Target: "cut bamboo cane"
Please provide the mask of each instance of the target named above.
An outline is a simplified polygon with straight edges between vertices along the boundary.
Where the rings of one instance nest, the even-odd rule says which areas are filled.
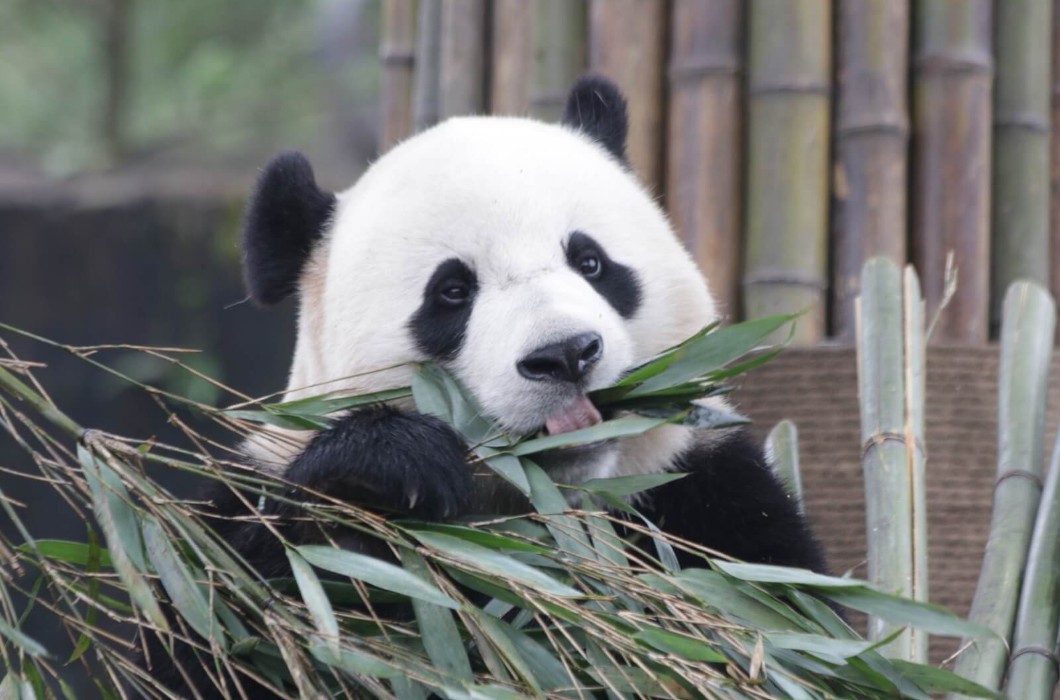
[[[535,7],[541,0],[493,0],[492,15],[492,56],[490,100],[493,114],[527,115],[530,104],[530,85],[534,59]]]
[[[663,107],[666,19],[666,3],[658,0],[593,0],[590,4],[590,68],[612,79],[623,89],[628,101],[629,116],[628,159],[646,186],[656,191],[661,190],[664,116]]]
[[[902,266],[907,261],[907,161],[909,126],[907,91],[909,16],[909,0],[842,0],[839,5],[839,35],[837,114],[833,194],[834,267],[832,285],[833,314],[832,334],[850,341],[854,335],[854,304],[862,267],[870,257],[883,256]]]
[[[471,114],[482,113],[486,108],[487,6],[485,0],[434,0],[441,3],[441,32],[439,84],[440,118]]]
[[[775,472],[785,487],[788,493],[796,502],[800,512],[804,512],[803,492],[798,447],[798,434],[796,425],[791,420],[782,420],[769,433],[765,442],[765,447],[768,458]]]
[[[989,335],[989,216],[991,159],[990,147],[992,110],[991,0],[920,0],[915,4],[913,117],[912,258],[921,274],[929,317],[935,315],[945,294],[945,258],[954,250],[961,283],[933,332],[932,342],[984,343]]]
[[[380,152],[385,151],[395,143],[411,134],[413,130],[412,101],[412,91],[416,21],[416,0],[393,0],[384,4],[383,31],[380,54],[383,65],[382,88],[381,92],[382,122],[380,133]]]
[[[1013,653],[1009,662],[1006,689],[1008,697],[1024,700],[1050,700],[1057,684],[1058,672],[1055,655],[1049,656],[1055,651],[1060,623],[1060,435],[1054,449],[1031,542],[1013,638]]]
[[[749,118],[744,279],[744,310],[747,317],[806,310],[799,322],[794,343],[801,345],[813,345],[825,334],[825,293],[827,269],[828,159],[831,63],[831,2],[827,0],[789,0],[749,3]]]
[[[530,111],[535,117],[551,122],[560,120],[569,88],[586,67],[587,19],[586,0],[537,0],[535,5],[533,45],[534,55],[530,94]]]
[[[880,590],[922,600],[927,598],[926,517],[924,493],[923,432],[924,373],[923,304],[914,272],[907,268],[904,281],[898,267],[886,258],[874,258],[865,264],[861,280],[861,293],[855,304],[859,388],[865,486],[869,581]],[[927,657],[927,636],[906,629],[881,649],[889,657],[920,661]],[[889,636],[899,628],[876,618],[869,618],[869,637],[875,641]]]
[[[1051,220],[1050,224],[1051,254],[1050,258],[1051,288],[1054,298],[1060,298],[1060,0],[1054,0],[1053,15],[1052,58],[1052,83],[1051,87],[1052,105],[1051,162]],[[1060,340],[1060,328],[1058,328],[1058,340]]]
[[[426,0],[419,3],[419,14],[417,26],[417,45],[416,52],[417,60],[414,74],[413,89],[413,121],[416,130],[422,130],[438,122],[440,115],[440,97],[441,29],[442,6],[438,0]]]
[[[992,263],[991,319],[994,329],[999,325],[1004,292],[1016,279],[1028,279],[1049,287],[1049,174],[1052,0],[1006,0],[996,5],[995,34],[996,75],[994,86],[994,130],[992,227],[993,234]]]
[[[1019,282],[1010,287],[1005,299],[1001,332],[1001,354],[999,372],[999,442],[998,477],[995,488],[993,514],[980,576],[969,619],[994,631],[997,637],[969,644],[958,659],[954,671],[990,689],[999,689],[1007,658],[1022,576],[1041,491],[1046,394],[1055,323],[1055,305],[1045,290],[1031,283]]]
[[[731,318],[739,319],[742,180],[742,70],[744,11],[743,0],[676,0],[672,7],[669,118],[666,191],[668,208],[675,226],[706,277],[720,309]]]

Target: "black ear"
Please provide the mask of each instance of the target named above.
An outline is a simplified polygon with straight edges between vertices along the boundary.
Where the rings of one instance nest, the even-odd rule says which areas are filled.
[[[589,74],[581,77],[572,88],[567,100],[561,123],[583,132],[601,144],[612,154],[621,161],[626,162],[626,143],[628,131],[627,103],[619,88],[611,81],[603,77]]]
[[[303,267],[315,243],[320,239],[336,205],[334,194],[323,191],[317,186],[312,168],[305,156],[297,152],[284,152],[274,157],[262,171],[245,211],[242,236],[244,255],[244,280],[250,296],[257,304],[270,305],[279,302],[295,291]]]

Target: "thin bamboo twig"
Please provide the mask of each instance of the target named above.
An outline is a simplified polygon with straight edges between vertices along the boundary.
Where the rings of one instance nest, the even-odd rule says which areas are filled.
[[[789,494],[797,503],[800,512],[804,512],[803,490],[798,447],[798,433],[796,425],[791,420],[782,420],[769,433],[765,442],[765,449],[774,470],[787,489]]]
[[[988,688],[998,689],[1002,680],[1016,613],[1021,580],[1040,496],[1048,373],[1052,352],[1056,311],[1053,301],[1045,290],[1031,283],[1019,282],[1011,286],[1006,296],[1001,331],[1001,355],[999,373],[999,455],[993,514],[979,581],[969,616],[970,620],[991,629],[997,636],[968,646],[956,661],[955,672]],[[962,696],[953,694],[951,700]]]
[[[904,360],[902,285],[899,268],[887,259],[875,258],[865,264],[861,281],[861,294],[856,301],[859,399],[861,406],[861,431],[865,485],[868,576],[873,586],[885,592],[911,597],[916,587],[913,560],[913,495],[909,457],[906,388],[907,375]],[[914,644],[910,631],[906,630],[882,648],[882,653],[893,658],[912,659]],[[877,618],[869,618],[869,639],[885,639],[900,628]]]
[[[997,66],[994,87],[994,136],[992,226],[993,235],[992,262],[991,323],[995,329],[999,324],[1004,292],[1016,279],[1029,279],[1047,287],[1049,282],[1049,173],[1052,0],[1007,0],[996,5],[995,34],[995,51]]]
[[[671,22],[671,55],[669,71],[670,100],[666,182],[667,204],[676,229],[685,241],[710,284],[711,290],[721,310],[735,320],[740,314],[740,290],[743,127],[742,91],[745,5],[741,0],[678,0],[673,4]]]
[[[590,40],[589,61],[591,69],[609,77],[623,88],[629,102],[629,122],[628,157],[632,166],[649,188],[659,192],[663,184],[662,167],[664,116],[664,81],[666,21],[666,3],[655,0],[590,0]]]
[[[412,89],[415,58],[415,37],[416,21],[415,0],[391,0],[384,3],[382,39],[379,54],[383,65],[382,88],[380,97],[381,107],[380,151],[384,151],[413,132],[412,99]]]
[[[910,0],[841,0],[839,6],[836,125],[833,188],[833,225],[832,334],[850,340],[854,335],[854,304],[863,265],[870,257],[883,256],[902,266],[906,261],[907,209],[907,160],[909,133],[908,92],[908,50],[910,23]]]
[[[831,79],[831,0],[789,0],[749,3],[749,120],[746,206],[745,211],[744,312],[750,318],[783,312],[806,311],[799,324],[794,342],[799,345],[813,345],[824,335],[826,314],[825,291],[827,281],[828,155]]]
[[[912,260],[920,271],[929,318],[934,316],[945,293],[945,260],[949,251],[954,251],[962,282],[932,335],[931,342],[985,343],[988,336],[989,278],[989,225],[992,99],[991,0],[920,0],[914,5],[913,120],[911,231]]]
[[[1013,652],[1008,665],[1006,691],[1009,697],[1024,700],[1050,700],[1058,679],[1056,645],[1060,623],[1060,435],[1055,444],[1030,546],[1027,566],[1024,577],[1012,646]]]

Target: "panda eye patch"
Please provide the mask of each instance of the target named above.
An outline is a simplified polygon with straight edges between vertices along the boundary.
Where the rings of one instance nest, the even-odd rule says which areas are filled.
[[[583,256],[577,263],[579,272],[585,277],[590,280],[598,278],[602,271],[602,264],[599,257],[591,253]]]
[[[633,269],[610,258],[603,248],[590,236],[580,231],[574,231],[567,240],[564,250],[568,265],[577,272],[623,317],[630,318],[641,305],[641,288],[639,279]]]
[[[421,305],[409,320],[409,328],[418,347],[428,356],[437,359],[451,359],[457,354],[463,342],[478,287],[476,275],[470,267],[458,258],[451,258],[439,264],[423,289]]]
[[[439,299],[445,304],[454,307],[462,305],[468,301],[471,295],[471,291],[470,287],[466,282],[459,280],[447,280],[440,286],[438,294]]]

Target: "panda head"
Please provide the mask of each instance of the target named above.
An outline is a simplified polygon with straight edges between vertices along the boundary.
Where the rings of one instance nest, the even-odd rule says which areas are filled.
[[[347,191],[334,195],[319,190],[308,162],[299,154],[281,154],[264,169],[248,209],[244,234],[246,280],[252,299],[267,306],[297,291],[301,304],[297,342],[288,389],[289,399],[330,391],[374,390],[407,383],[415,361],[438,360],[468,388],[491,419],[510,432],[529,433],[545,428],[557,433],[586,426],[600,419],[585,393],[613,383],[629,365],[676,344],[716,318],[715,307],[699,271],[679,243],[659,206],[638,182],[625,161],[626,102],[612,82],[587,76],[573,87],[560,125],[507,117],[456,117],[410,138],[383,156]],[[614,445],[576,456],[581,476],[630,471],[659,470],[684,437],[677,429],[627,441],[624,461]],[[658,440],[675,443],[659,454]]]

